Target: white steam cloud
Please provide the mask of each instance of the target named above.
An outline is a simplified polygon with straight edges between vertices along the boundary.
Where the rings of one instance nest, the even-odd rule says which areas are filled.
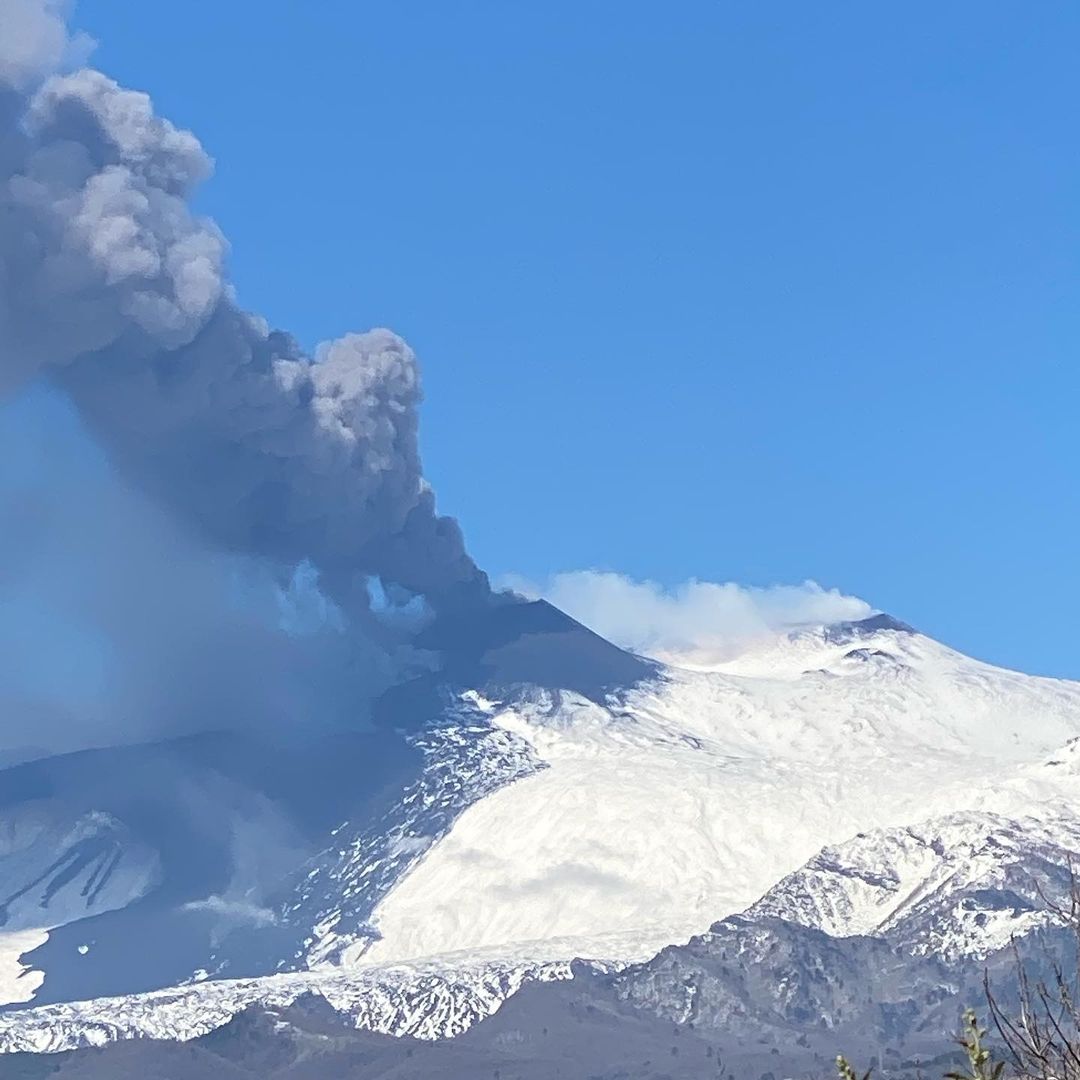
[[[867,617],[874,610],[861,599],[823,588],[813,582],[759,588],[692,580],[669,589],[651,581],[636,581],[617,573],[587,570],[556,574],[541,583],[510,575],[501,583],[528,597],[543,597],[607,639],[639,653],[663,659],[690,657],[722,660],[734,656],[750,642],[781,632]]]

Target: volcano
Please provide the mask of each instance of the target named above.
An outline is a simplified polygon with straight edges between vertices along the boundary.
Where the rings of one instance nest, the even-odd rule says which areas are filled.
[[[436,619],[418,640],[437,667],[387,693],[366,727],[285,740],[210,731],[183,739],[42,758],[0,771],[3,986],[8,1004],[0,1036],[9,1049],[57,1049],[130,1035],[196,1036],[246,1009],[314,993],[374,1032],[437,1038],[461,1033],[530,983],[569,980],[583,961],[593,973],[628,971],[738,915],[761,926],[770,920],[838,940],[867,934],[912,957],[986,958],[1013,937],[1046,927],[1038,899],[1044,883],[1061,890],[1060,867],[1080,846],[1080,773],[1070,765],[1080,729],[1080,685],[998,669],[961,655],[887,616],[778,633],[709,668],[662,664],[619,649],[546,603],[508,599],[465,615]]]

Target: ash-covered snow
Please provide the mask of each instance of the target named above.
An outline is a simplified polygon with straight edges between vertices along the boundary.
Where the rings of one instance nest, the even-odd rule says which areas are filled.
[[[47,928],[126,905],[152,888],[159,871],[155,855],[128,827],[105,812],[91,812],[69,822],[59,807],[46,800],[34,800],[4,811],[0,824],[0,932]]]
[[[0,812],[0,1004],[30,1001],[44,977],[20,958],[46,942],[49,929],[123,907],[146,894],[158,880],[160,869],[155,852],[142,842],[121,822],[103,811],[84,814],[71,821],[56,803],[40,798]]]

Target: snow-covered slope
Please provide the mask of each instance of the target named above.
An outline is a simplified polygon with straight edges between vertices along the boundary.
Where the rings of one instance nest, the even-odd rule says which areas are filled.
[[[1067,908],[1072,869],[1080,860],[1080,818],[1066,811],[1039,818],[1008,819],[997,814],[961,812],[917,824],[862,833],[844,844],[825,848],[798,870],[780,881],[746,912],[750,918],[773,917],[816,928],[833,936],[878,935],[911,953],[934,955],[946,961],[985,957],[1009,945],[1012,940],[1053,922],[1047,905]]]
[[[707,928],[715,919],[745,907],[826,843],[838,843],[867,828],[898,825],[957,810],[990,810],[1003,815],[1053,815],[1055,803],[1080,794],[1077,777],[1064,768],[1029,769],[1080,731],[1080,686],[1019,675],[980,664],[889,621],[878,619],[867,624],[824,629],[786,637],[716,672],[669,669],[606,707],[569,694],[487,704],[492,725],[514,734],[545,766],[470,806],[376,909],[373,921],[380,935],[364,958],[384,962],[435,953],[558,938],[578,940],[580,955],[596,955],[595,938],[617,932],[633,943],[626,957],[642,956]]]
[[[462,1016],[483,1016],[519,983],[586,957],[613,966],[645,959],[764,898],[751,918],[781,918],[832,934],[888,933],[893,948],[980,955],[1012,928],[1039,922],[1029,902],[1041,873],[1006,857],[1036,842],[1045,864],[1057,866],[1080,846],[1080,828],[1066,807],[1080,804],[1080,770],[1073,762],[1080,730],[1080,686],[996,669],[959,654],[886,617],[780,635],[721,665],[651,666],[611,657],[612,647],[541,612],[516,638],[501,630],[483,643],[483,662],[462,666],[475,684],[441,688],[445,704],[402,734],[417,760],[376,802],[339,821],[302,863],[258,889],[258,920],[211,930],[207,956],[186,953],[190,979],[165,1027],[177,1036],[206,1030],[243,1004],[288,987],[358,986],[348,1010],[378,1030],[451,1035],[460,1024],[400,1019],[399,1010],[359,1005],[400,970],[467,971],[494,988],[483,1007],[463,1006]],[[159,1030],[160,999],[150,995],[106,1006],[60,1006],[68,1033],[107,1014],[117,1034]],[[62,952],[87,939],[93,958],[117,949],[126,925],[121,911],[107,924],[91,919],[49,945]],[[19,1045],[17,1033],[60,1023],[60,1014],[33,1010],[4,1020],[7,1046]],[[524,679],[536,649],[546,675],[539,685]],[[1027,904],[1005,919],[1005,885]],[[590,664],[565,667],[579,641]],[[265,981],[234,978],[277,971]],[[620,687],[610,673],[635,676]]]

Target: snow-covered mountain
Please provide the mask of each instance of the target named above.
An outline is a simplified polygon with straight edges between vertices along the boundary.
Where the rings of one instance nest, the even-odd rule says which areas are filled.
[[[1080,769],[1073,765],[1080,729],[1080,685],[1004,671],[962,656],[886,616],[777,635],[720,664],[658,664],[625,654],[545,604],[511,605],[483,626],[434,628],[447,659],[441,676],[419,680],[383,701],[378,730],[302,748],[197,741],[112,752],[33,762],[0,773],[0,820],[13,822],[44,801],[56,821],[100,820],[126,842],[86,871],[78,889],[113,880],[93,906],[24,914],[0,939],[8,958],[8,1000],[42,1006],[8,1013],[0,1021],[0,1046],[50,1049],[136,1033],[198,1036],[256,1001],[283,1003],[314,990],[373,1030],[435,1037],[455,1033],[492,1011],[526,980],[565,979],[575,958],[612,971],[704,934],[731,915],[747,912],[725,936],[766,926],[804,935],[793,955],[808,956],[814,943],[858,935],[878,941],[863,948],[945,965],[990,955],[1010,937],[1045,925],[1041,896],[1061,892],[1069,857],[1080,850]],[[38,872],[17,839],[5,848],[19,897]],[[136,997],[74,1005],[72,1001],[142,993]]]
[[[526,693],[498,700],[471,695],[477,714],[519,748],[518,777],[472,803],[399,881],[373,913],[378,935],[353,953],[373,962],[397,961],[446,952],[556,940],[576,942],[575,955],[604,956],[615,946],[619,960],[642,958],[753,902],[787,871],[808,859],[823,843],[844,841],[860,830],[921,820],[936,811],[989,810],[1005,815],[1050,814],[1079,790],[1067,769],[1031,769],[1080,728],[1080,687],[1003,672],[967,659],[886,619],[862,625],[835,627],[788,636],[715,672],[668,668],[601,703],[573,693]],[[340,946],[341,921],[328,930],[313,926],[312,953],[321,956],[327,934]],[[351,851],[345,857],[358,881],[366,869]]]
[[[836,938],[867,934],[883,938],[911,954],[932,955],[948,962],[985,958],[1008,946],[1012,940],[1054,923],[1047,906],[1067,907],[1074,867],[1080,860],[1080,817],[1064,812],[1013,819],[990,813],[958,812],[917,824],[862,833],[842,845],[827,847],[797,871],[781,880],[746,912],[749,918],[774,917],[821,930]]]

